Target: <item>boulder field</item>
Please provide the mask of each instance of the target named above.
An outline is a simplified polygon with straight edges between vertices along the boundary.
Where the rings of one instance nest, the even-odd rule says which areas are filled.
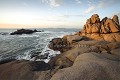
[[[101,20],[100,19],[98,14],[93,14],[86,22],[82,30],[72,35],[66,35],[62,37],[64,38],[55,38],[51,40],[48,46],[49,48],[54,50],[55,51],[60,51],[61,53],[52,58],[51,59],[48,63],[46,63],[42,61],[38,61],[14,60],[14,59],[2,61],[0,63],[0,79],[3,80],[120,80],[120,27],[118,17],[117,15],[114,15],[112,19],[106,17]]]

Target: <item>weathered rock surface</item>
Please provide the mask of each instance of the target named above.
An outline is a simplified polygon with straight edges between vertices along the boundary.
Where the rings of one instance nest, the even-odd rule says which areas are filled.
[[[37,62],[31,61],[26,61],[24,60],[20,61],[14,60],[16,61],[13,61],[6,63],[0,65],[0,79],[3,80],[35,80],[39,79],[40,76],[43,76],[40,78],[44,78],[39,80],[47,80],[45,79],[49,80],[48,75],[50,78],[50,71],[47,71],[51,69],[50,65],[42,61],[35,61]]]
[[[84,33],[97,33],[101,34],[104,33],[102,34],[107,33],[112,33],[119,32],[120,31],[120,27],[118,17],[119,16],[115,15],[114,14],[113,19],[110,19],[106,17],[101,20],[103,21],[100,21],[100,19],[98,15],[96,14],[95,14],[90,17],[92,18],[90,18],[86,21],[86,25],[85,23],[83,30],[81,31]]]
[[[106,52],[108,54],[110,54],[118,56],[120,53],[118,52],[117,54],[116,49],[117,51],[120,50],[120,45],[119,47],[120,43],[118,42],[114,42],[110,43],[112,42],[102,41],[96,41],[90,40],[92,41],[81,41],[71,45],[71,49],[67,51],[66,51],[61,54],[50,60],[50,64],[51,62],[53,67],[53,65],[56,66],[63,66],[67,67],[72,66],[72,65],[77,57],[78,56],[82,54],[91,52],[95,52],[101,54],[99,53]]]
[[[114,15],[112,19],[114,21],[118,24],[119,24],[119,20],[117,15]]]
[[[85,53],[78,56],[75,61],[73,65],[73,66],[66,68],[60,70],[56,72],[50,80],[118,80],[120,79],[119,75],[120,77],[120,59],[118,58],[115,57],[117,56],[113,56],[108,54],[100,54],[93,52],[89,53]]]
[[[12,35],[16,35],[27,34],[31,34],[35,32],[43,32],[41,31],[37,31],[35,28],[35,30],[23,29],[19,29],[16,31],[9,34]]]
[[[70,44],[76,42],[82,41],[83,40],[87,41],[88,39],[88,38],[84,36],[74,35],[70,35],[66,37],[66,39]]]
[[[67,41],[61,38],[55,38],[51,40],[49,45],[48,46],[49,48],[54,50],[57,51],[63,52],[65,50],[71,48],[67,45],[69,45]]]
[[[96,14],[95,14],[91,16],[92,17],[87,20],[85,25],[84,26],[84,27],[81,32],[83,33],[78,35],[89,37],[88,38],[95,40],[99,40],[112,41],[120,41],[120,27],[118,17],[117,15],[114,15],[112,19],[106,17],[104,18],[100,21],[100,19],[98,15]]]

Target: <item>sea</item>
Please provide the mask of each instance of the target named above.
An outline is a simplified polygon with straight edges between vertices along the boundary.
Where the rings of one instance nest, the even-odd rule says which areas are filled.
[[[56,55],[61,53],[58,51],[54,51],[48,48],[48,45],[50,41],[54,38],[62,38],[64,35],[73,34],[78,31],[79,31],[79,29],[73,28],[40,28],[36,30],[41,31],[41,30],[44,32],[38,32],[31,34],[14,35],[10,35],[10,33],[11,33],[17,30],[18,29],[0,29],[0,60],[13,59],[21,60],[26,59],[24,60],[39,61],[43,61],[48,62],[51,58],[52,57],[56,56]],[[42,58],[44,59],[38,58],[36,58],[36,56],[40,56],[45,54],[48,54],[47,58]],[[34,30],[33,28],[32,30]]]

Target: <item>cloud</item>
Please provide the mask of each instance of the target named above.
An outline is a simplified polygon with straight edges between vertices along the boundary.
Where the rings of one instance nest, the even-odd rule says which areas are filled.
[[[87,14],[92,12],[97,9],[101,8],[105,8],[111,6],[109,5],[113,5],[113,4],[118,2],[118,0],[108,0],[110,1],[106,0],[102,0],[94,1],[96,0],[92,1],[94,0],[88,0],[87,2],[88,8],[83,12]]]
[[[99,1],[98,4],[98,8],[102,8],[106,6],[106,3],[103,1]]]
[[[50,5],[54,7],[56,7],[60,6],[59,1],[60,0],[50,0]]]
[[[42,0],[43,3],[47,3],[48,4],[52,7],[59,7],[60,5],[60,0]]]
[[[23,3],[24,6],[28,6],[28,4],[24,2]]]
[[[80,4],[83,3],[79,0],[75,0],[77,4]]]
[[[95,8],[95,6],[89,6],[88,9],[85,10],[86,15],[87,14],[92,12]]]
[[[37,21],[48,21],[51,22],[49,21],[54,22],[59,22],[60,20],[60,22],[64,21],[64,19],[59,17],[60,16],[56,16],[50,15],[52,16],[42,16],[39,18],[35,18],[32,20]]]
[[[65,20],[55,19],[32,19],[35,21],[47,21],[56,22],[60,22],[61,20],[61,22]]]
[[[83,12],[86,14],[93,12],[95,9],[95,4],[93,2],[89,1],[87,1],[88,8]]]
[[[62,17],[66,18],[73,17],[85,17],[85,15],[61,15],[63,16],[59,16]]]
[[[98,1],[98,5],[97,3],[98,6],[96,7],[101,8],[109,7],[110,5],[114,5],[112,4],[119,2],[116,0],[108,0],[110,1],[106,0],[102,0]]]

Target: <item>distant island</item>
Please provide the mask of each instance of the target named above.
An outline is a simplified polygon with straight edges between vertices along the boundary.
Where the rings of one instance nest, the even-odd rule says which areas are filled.
[[[16,31],[9,34],[12,35],[16,35],[27,34],[31,34],[37,32],[43,32],[43,30],[41,31],[37,31],[36,29],[32,30],[28,29],[19,29]]]

